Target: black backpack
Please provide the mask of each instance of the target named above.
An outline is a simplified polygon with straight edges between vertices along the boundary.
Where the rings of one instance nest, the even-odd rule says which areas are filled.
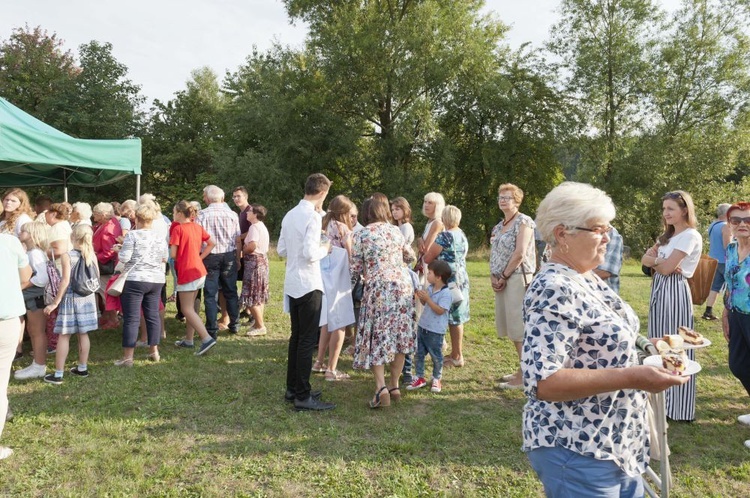
[[[97,264],[86,264],[85,258],[79,253],[79,258],[71,271],[71,286],[74,293],[81,296],[87,296],[95,292],[100,288],[99,277],[99,272]]]

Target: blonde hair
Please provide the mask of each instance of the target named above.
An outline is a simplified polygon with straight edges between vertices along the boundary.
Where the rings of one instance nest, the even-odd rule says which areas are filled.
[[[524,193],[522,189],[515,185],[511,183],[506,183],[499,186],[498,191],[499,196],[502,191],[509,191],[511,194],[516,204],[520,205],[522,202],[524,197]]]
[[[105,202],[100,202],[93,207],[93,213],[98,214],[103,216],[107,219],[111,219],[114,215],[114,209],[111,203]]]
[[[540,204],[537,211],[536,225],[544,241],[554,248],[557,244],[554,232],[555,228],[561,225],[568,229],[583,225],[590,220],[598,218],[608,222],[615,218],[616,211],[611,199],[605,192],[588,184],[567,181],[562,183],[550,191]]]
[[[434,219],[441,219],[442,215],[442,212],[445,207],[445,200],[441,193],[431,192],[424,196],[423,202],[432,202],[435,204]],[[423,205],[422,210],[422,214],[427,218]]]
[[[87,265],[96,264],[97,260],[95,254],[92,241],[93,237],[93,232],[91,226],[84,224],[78,224],[72,231],[71,236],[71,240],[74,245],[80,251],[83,258]]]
[[[29,243],[26,243],[29,250],[36,248],[46,252],[49,246],[48,241],[46,225],[42,222],[33,221],[25,223],[21,228],[21,232],[26,232],[29,236]]]
[[[446,229],[454,228],[459,226],[462,216],[460,209],[452,205],[447,205],[443,210],[442,214],[441,219]]]
[[[159,216],[159,212],[154,202],[146,202],[138,207],[135,214],[137,221],[142,223],[147,222],[151,222]]]

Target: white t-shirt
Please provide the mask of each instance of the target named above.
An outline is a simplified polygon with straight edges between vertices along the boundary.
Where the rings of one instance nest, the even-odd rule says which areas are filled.
[[[17,238],[20,237],[21,230],[24,224],[34,221],[29,215],[25,214],[21,214],[16,220],[13,234],[14,233]],[[0,227],[6,226],[6,221],[0,221]]]
[[[3,284],[3,297],[0,301],[0,320],[5,320],[18,317],[24,315],[26,311],[20,283],[19,269],[24,268],[29,264],[28,257],[18,238],[10,234],[0,233],[0,280]]]
[[[698,231],[692,228],[689,228],[679,234],[672,237],[666,245],[658,247],[658,257],[661,259],[667,259],[675,249],[684,252],[686,255],[679,265],[682,270],[683,277],[689,278],[692,277],[699,262],[702,252],[702,237]]]
[[[29,263],[32,269],[33,275],[30,280],[34,286],[43,288],[48,284],[49,280],[46,268],[47,257],[42,249],[34,248],[27,252]]]

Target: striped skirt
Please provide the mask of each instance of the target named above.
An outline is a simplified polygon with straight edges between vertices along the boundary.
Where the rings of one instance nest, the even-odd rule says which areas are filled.
[[[660,338],[668,334],[676,334],[679,326],[694,328],[694,320],[692,300],[689,286],[685,277],[680,274],[673,274],[666,276],[656,273],[652,285],[648,318],[648,338]],[[666,403],[667,417],[673,420],[684,421],[692,421],[695,417],[696,387],[696,378],[694,374],[686,384],[668,389],[666,393]],[[695,360],[695,354],[692,349],[686,351],[690,360]]]

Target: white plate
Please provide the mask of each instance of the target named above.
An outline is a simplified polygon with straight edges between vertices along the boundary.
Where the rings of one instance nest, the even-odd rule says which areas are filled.
[[[702,368],[700,364],[694,361],[688,359],[687,361],[685,370],[678,375],[693,375],[701,371]],[[645,365],[663,368],[662,360],[660,355],[653,355],[644,359],[643,364]]]
[[[704,337],[703,339],[703,343],[698,345],[690,344],[686,342],[685,341],[681,347],[681,348],[686,350],[691,349],[698,349],[707,347],[711,345],[712,343],[710,340]]]

